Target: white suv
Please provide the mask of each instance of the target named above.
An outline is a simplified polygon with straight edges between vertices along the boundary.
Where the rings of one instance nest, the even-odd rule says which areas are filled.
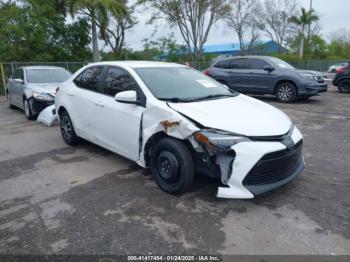
[[[223,185],[218,189],[217,197],[234,198],[249,198],[285,184],[300,174],[304,168],[304,161],[302,153],[303,140],[301,134],[286,115],[274,107],[249,97],[230,91],[223,85],[201,73],[186,66],[171,63],[124,61],[122,62],[105,62],[88,65],[77,72],[59,88],[55,102],[56,111],[59,117],[61,133],[65,142],[70,145],[75,145],[82,138],[99,145],[134,161],[143,167],[150,167],[155,180],[161,189],[170,193],[180,193],[186,191],[192,184],[195,173],[201,173],[221,180]]]

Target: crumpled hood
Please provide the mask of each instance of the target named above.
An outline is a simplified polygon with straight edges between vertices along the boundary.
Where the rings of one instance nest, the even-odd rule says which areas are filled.
[[[188,103],[169,103],[170,107],[193,120],[208,128],[212,128],[247,136],[273,136],[284,135],[290,130],[292,123],[288,116],[281,111],[274,107],[253,98],[243,95],[239,95],[235,97]]]
[[[33,91],[38,92],[49,93],[47,94],[55,95],[57,87],[63,83],[27,83],[27,86]]]

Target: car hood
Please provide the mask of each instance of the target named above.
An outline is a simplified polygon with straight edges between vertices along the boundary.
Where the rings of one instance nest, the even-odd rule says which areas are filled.
[[[272,136],[277,136],[286,134],[290,130],[292,123],[288,116],[281,111],[274,107],[250,97],[243,95],[239,95],[235,97],[187,103],[168,103],[169,106],[180,113],[207,128],[217,129],[242,135],[255,137]]]
[[[311,70],[295,70],[299,73],[304,74],[309,74],[315,76],[323,76],[324,74],[320,72]]]
[[[27,87],[29,87],[32,91],[46,93],[53,95],[55,95],[57,87],[63,83],[27,83]]]

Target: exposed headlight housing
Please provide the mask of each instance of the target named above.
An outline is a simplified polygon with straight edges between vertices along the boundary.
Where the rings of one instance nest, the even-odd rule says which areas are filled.
[[[242,136],[232,134],[216,130],[202,130],[198,132],[197,131],[194,136],[198,143],[202,144],[203,145],[210,151],[216,150],[221,151],[226,151],[230,150],[232,146],[238,143],[243,142],[247,142],[251,141],[249,138]]]
[[[33,91],[32,94],[33,98],[40,100],[47,101],[53,101],[54,99],[54,97],[49,95],[49,94],[37,92]]]

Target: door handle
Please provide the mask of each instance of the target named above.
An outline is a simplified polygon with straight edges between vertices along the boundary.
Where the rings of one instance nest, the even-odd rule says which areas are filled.
[[[104,106],[105,105],[101,102],[95,102],[95,104],[98,108],[99,107],[103,108]]]
[[[75,95],[72,93],[67,93],[67,95],[73,97]]]

